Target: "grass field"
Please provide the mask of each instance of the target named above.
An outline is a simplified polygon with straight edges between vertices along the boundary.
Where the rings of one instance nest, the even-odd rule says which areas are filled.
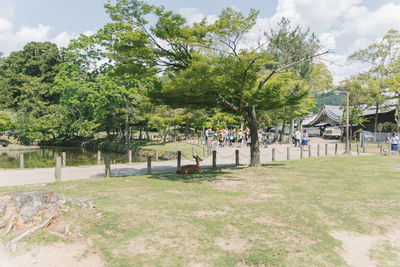
[[[202,145],[198,144],[194,144],[183,142],[170,142],[164,143],[160,141],[152,141],[139,146],[144,149],[149,149],[163,151],[168,151],[172,152],[181,151],[185,156],[190,158],[191,159],[193,144],[195,147],[195,153],[200,156],[202,156]]]
[[[183,266],[187,265],[234,266],[257,265],[280,266],[346,266],[346,253],[343,248],[351,249],[358,244],[365,250],[360,260],[368,260],[383,266],[400,264],[399,236],[400,226],[400,159],[374,156],[340,156],[299,160],[267,164],[259,168],[224,170],[188,176],[158,175],[89,180],[12,188],[0,188],[0,194],[16,190],[43,189],[61,192],[70,196],[91,200],[97,205],[96,211],[106,215],[97,221],[91,212],[82,212],[76,222],[86,236],[90,236],[108,266]],[[33,235],[25,241],[29,244],[40,242],[66,242],[42,232]],[[369,240],[372,245],[366,248],[363,240]]]

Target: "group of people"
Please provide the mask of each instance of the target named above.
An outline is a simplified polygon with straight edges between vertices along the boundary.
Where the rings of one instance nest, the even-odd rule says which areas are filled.
[[[211,129],[206,129],[204,135],[205,133],[205,141],[207,145],[209,142],[213,143],[217,142],[220,147],[231,146],[237,146],[241,147],[243,145],[250,146],[251,142],[251,137],[249,129],[215,129],[214,131]],[[259,144],[264,146],[266,148],[268,144],[269,137],[267,133],[262,133],[261,130],[258,133]]]
[[[308,147],[308,141],[309,139],[308,134],[305,129],[302,133],[298,128],[295,133],[293,139],[294,137],[294,147],[298,147],[297,146],[301,147],[302,150],[307,151]]]

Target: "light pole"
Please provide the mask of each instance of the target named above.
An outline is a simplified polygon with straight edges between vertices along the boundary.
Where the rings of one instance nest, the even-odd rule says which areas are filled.
[[[349,147],[350,147],[349,130],[349,92],[345,91],[336,91],[333,93],[337,94],[344,93],[346,94],[346,143],[345,150],[344,154],[350,154]]]

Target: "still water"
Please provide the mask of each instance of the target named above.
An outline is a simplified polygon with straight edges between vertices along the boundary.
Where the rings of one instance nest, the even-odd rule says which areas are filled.
[[[19,168],[20,154],[24,154],[24,168],[38,168],[55,167],[56,157],[62,155],[62,152],[66,152],[66,158],[67,166],[78,166],[93,165],[97,164],[97,152],[91,151],[84,151],[79,148],[69,147],[70,148],[62,147],[43,147],[39,150],[35,151],[22,151],[0,152],[0,168],[6,169]],[[111,157],[111,163],[128,163],[128,158],[127,154],[108,153]],[[101,153],[101,164],[104,164],[104,157],[105,153]],[[132,158],[132,161],[138,161],[138,159]]]

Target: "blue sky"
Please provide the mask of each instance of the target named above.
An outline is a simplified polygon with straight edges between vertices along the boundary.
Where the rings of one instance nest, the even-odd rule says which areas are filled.
[[[180,13],[186,17],[190,22],[205,17],[212,19],[216,17],[222,8],[230,6],[247,13],[251,7],[260,10],[260,17],[257,24],[257,29],[267,30],[274,26],[282,16],[290,18],[292,23],[301,25],[304,29],[308,27],[317,34],[325,48],[332,49],[335,53],[327,57],[327,64],[337,83],[348,75],[359,71],[364,67],[357,64],[350,64],[347,60],[348,55],[357,50],[364,48],[369,44],[381,37],[391,28],[400,30],[400,0],[240,0],[147,0],[151,4],[161,5]],[[0,51],[8,55],[11,51],[20,50],[28,41],[52,41],[61,46],[66,46],[71,38],[75,38],[82,33],[89,34],[96,31],[110,20],[104,10],[104,0],[0,0]]]

